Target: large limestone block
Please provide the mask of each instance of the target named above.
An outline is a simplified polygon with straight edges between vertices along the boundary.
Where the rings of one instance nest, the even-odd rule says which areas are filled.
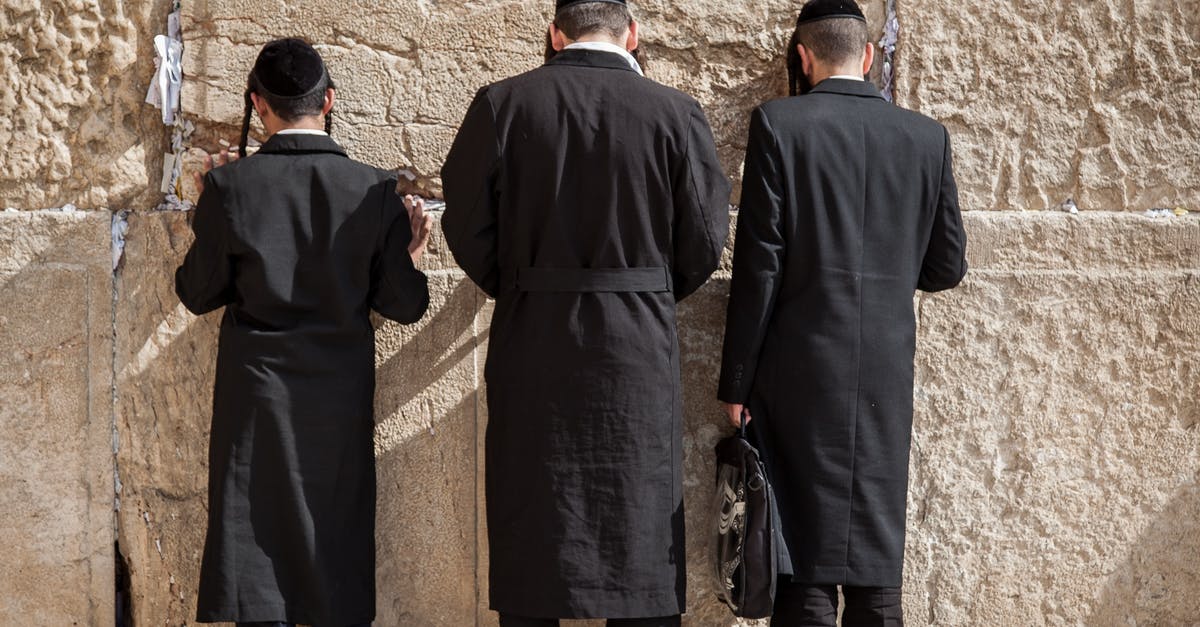
[[[195,618],[197,586],[207,515],[206,505],[208,442],[219,313],[197,318],[183,308],[174,293],[173,275],[192,239],[186,213],[133,213],[129,218],[124,259],[117,275],[116,346],[116,420],[119,437],[118,470],[122,485],[118,518],[120,549],[130,576],[132,613],[135,625],[189,625]]]
[[[0,625],[106,625],[114,622],[113,473],[111,407],[112,293],[109,245],[110,217],[108,213],[0,213],[0,374],[0,538],[6,553],[0,579]]]
[[[158,111],[143,102],[154,65],[153,36],[165,31],[168,2],[116,3],[97,0],[26,0],[6,3],[0,14],[0,76],[6,87],[0,93],[0,145],[7,147],[0,155],[0,207],[32,209],[73,204],[83,207],[125,208],[155,204],[166,134]]]
[[[1154,226],[1155,239],[1146,238],[1147,219],[1111,215],[1067,220],[1009,214],[969,219],[975,267],[959,290],[919,298],[916,410],[911,476],[905,591],[908,617],[915,624],[1121,624],[1191,624],[1200,619],[1200,570],[1194,558],[1200,551],[1200,383],[1196,370],[1200,331],[1194,309],[1200,301],[1200,264],[1192,251],[1179,258],[1178,241],[1195,241],[1197,222],[1188,218]],[[1015,266],[1004,255],[976,254],[975,243],[1018,241],[1029,253],[1025,264]],[[1111,259],[1098,256],[1102,243],[1110,244]],[[1148,247],[1136,255],[1126,245]],[[1062,251],[1080,251],[1079,260]]]
[[[375,439],[378,465],[377,562],[378,625],[422,625],[450,627],[474,623],[476,612],[476,588],[477,394],[481,365],[476,363],[478,336],[475,319],[485,298],[460,272],[434,271],[430,273],[431,308],[423,320],[414,325],[383,324],[378,333],[376,415],[378,422]]]
[[[554,6],[550,0],[526,0],[483,3],[465,1],[388,3],[349,10],[335,3],[300,0],[293,2],[252,3],[239,0],[214,0],[184,5],[185,69],[184,109],[199,123],[195,144],[215,151],[218,137],[234,142],[241,124],[246,76],[261,45],[273,38],[296,35],[311,40],[324,55],[340,88],[333,132],[354,157],[382,167],[408,167],[434,190],[440,189],[439,169],[472,95],[484,85],[541,65],[546,31]],[[748,3],[648,0],[631,4],[639,21],[649,77],[695,96],[706,108],[727,173],[739,180],[750,110],[765,100],[786,95],[785,48],[794,23],[797,3],[782,0]],[[886,0],[862,2],[877,40],[885,17]]]
[[[1190,0],[1105,0],[1101,2],[1041,2],[1007,3],[985,1],[903,0],[897,3],[903,29],[898,54],[898,91],[901,103],[947,123],[954,140],[960,189],[966,206],[993,209],[1045,209],[1072,197],[1087,209],[1143,211],[1152,206],[1200,205],[1200,154],[1194,148],[1200,140],[1200,77],[1194,70],[1194,61],[1200,54],[1200,18]]]

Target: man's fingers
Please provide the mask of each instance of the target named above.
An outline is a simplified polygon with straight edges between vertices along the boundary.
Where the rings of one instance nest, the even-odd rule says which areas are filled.
[[[404,196],[403,202],[406,209],[411,216],[415,206],[413,195],[409,194]]]

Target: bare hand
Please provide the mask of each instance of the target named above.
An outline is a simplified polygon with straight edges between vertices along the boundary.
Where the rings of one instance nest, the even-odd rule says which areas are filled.
[[[407,194],[404,198],[404,204],[408,212],[412,238],[409,248],[409,253],[413,260],[413,264],[417,265],[425,250],[429,240],[433,221],[432,216],[425,211],[425,202],[423,198]]]
[[[736,404],[722,403],[727,413],[731,425],[737,428],[741,428],[741,417],[744,410],[745,413],[745,420],[747,424],[752,420],[751,416],[748,409],[742,404]]]
[[[235,161],[239,159],[239,153],[233,148],[229,148],[215,154],[206,154],[204,158],[204,166],[201,172],[197,172],[193,174],[198,193],[202,193],[204,188],[204,176],[215,167],[222,166]]]

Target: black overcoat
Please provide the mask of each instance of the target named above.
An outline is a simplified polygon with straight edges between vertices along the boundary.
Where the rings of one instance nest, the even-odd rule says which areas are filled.
[[[907,479],[913,404],[914,290],[936,291],[955,287],[966,273],[965,239],[953,176],[948,132],[936,121],[887,103],[870,83],[828,78],[807,95],[764,103],[752,116],[736,241],[719,395],[723,401],[750,405],[752,438],[764,455],[777,497],[796,581],[863,586],[900,586],[903,558]]]
[[[176,290],[183,304],[197,315],[225,306],[220,332],[209,457],[209,511],[198,598],[198,621],[281,621],[321,625],[347,625],[373,620],[375,606],[374,579],[375,465],[373,451],[374,335],[369,309],[403,323],[421,318],[429,302],[425,275],[414,268],[406,247],[412,238],[406,213],[389,173],[352,161],[328,136],[276,134],[256,154],[209,172],[192,224],[196,238],[176,276]]]
[[[696,100],[638,75],[615,53],[566,49],[546,66],[482,89],[472,103],[442,171],[447,203],[443,223],[448,245],[466,274],[496,300],[485,372],[487,384],[486,483],[491,607],[501,612],[532,617],[637,617],[674,615],[684,609],[684,573],[679,356],[675,317],[676,302],[700,287],[717,267],[727,234],[729,185],[718,161],[710,128]]]

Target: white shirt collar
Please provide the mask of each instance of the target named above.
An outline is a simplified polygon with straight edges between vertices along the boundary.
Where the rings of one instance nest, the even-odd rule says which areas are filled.
[[[326,136],[327,134],[325,131],[316,129],[288,128],[277,131],[277,135],[313,135]]]
[[[643,76],[645,75],[640,65],[637,61],[628,51],[621,47],[607,42],[590,41],[588,42],[576,42],[568,45],[564,49],[580,49],[613,53],[622,56],[634,71]]]
[[[865,80],[862,76],[846,75],[834,75],[827,78],[835,79],[852,80],[862,82]]]

